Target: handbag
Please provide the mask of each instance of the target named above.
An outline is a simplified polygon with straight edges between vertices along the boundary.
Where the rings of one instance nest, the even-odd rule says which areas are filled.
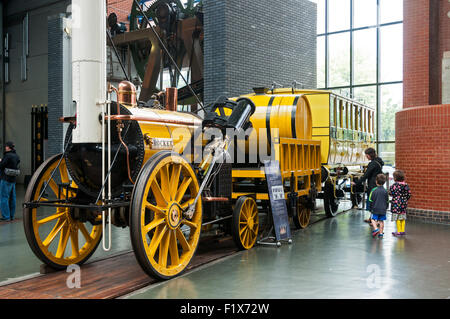
[[[11,177],[16,177],[20,175],[20,169],[15,169],[5,168],[4,171],[5,175]]]

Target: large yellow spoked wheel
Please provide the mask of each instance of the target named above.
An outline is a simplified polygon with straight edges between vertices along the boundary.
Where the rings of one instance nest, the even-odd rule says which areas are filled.
[[[130,232],[133,248],[138,262],[145,272],[152,276],[165,280],[179,275],[187,268],[195,253],[199,242],[202,220],[202,204],[200,199],[192,211],[192,216],[185,214],[193,203],[199,191],[199,187],[196,175],[190,164],[183,158],[179,154],[167,151],[163,151],[154,155],[144,166],[136,182],[130,209]]]
[[[69,208],[58,208],[41,206],[37,208],[24,208],[23,215],[26,238],[32,250],[41,261],[55,269],[63,269],[72,264],[82,265],[94,253],[100,241],[102,233],[101,225],[93,225],[88,222],[84,223],[74,219]],[[70,180],[65,159],[60,154],[52,157],[42,164],[33,176],[26,191],[25,202],[49,202],[66,198],[66,191],[58,188],[59,184],[70,184],[72,188],[76,188],[76,184]],[[69,195],[75,196],[72,189]],[[44,187],[48,182],[48,188]]]
[[[259,226],[259,220],[257,204],[253,198],[245,196],[241,196],[237,201],[235,207],[233,211],[232,220],[232,233],[234,241],[238,248],[242,250],[247,250],[252,248],[256,242],[258,234]]]
[[[297,207],[297,213],[293,218],[294,224],[297,229],[302,229],[306,228],[309,224],[310,222],[311,210],[304,205],[298,202]]]

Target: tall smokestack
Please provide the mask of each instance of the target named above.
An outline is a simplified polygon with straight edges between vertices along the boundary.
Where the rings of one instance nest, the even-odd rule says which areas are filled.
[[[74,103],[76,103],[76,110],[77,126],[73,133],[73,143],[100,143],[102,135],[99,119],[99,115],[102,109],[102,105],[106,100],[107,83],[106,66],[106,0],[72,0],[72,94]]]

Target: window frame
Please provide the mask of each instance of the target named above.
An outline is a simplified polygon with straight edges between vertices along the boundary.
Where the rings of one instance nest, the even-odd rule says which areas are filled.
[[[358,117],[356,113],[360,107],[356,106],[355,111],[355,116],[354,129],[358,131],[361,124],[361,129],[366,128],[367,133],[374,134],[377,147],[377,151],[379,151],[379,144],[395,143],[395,141],[390,141],[380,140],[381,116],[375,116],[381,112],[381,86],[391,84],[403,84],[403,79],[399,81],[386,82],[382,82],[380,78],[380,59],[381,55],[380,48],[380,32],[382,27],[393,25],[403,25],[403,19],[398,21],[393,21],[386,23],[381,23],[380,0],[377,1],[376,25],[372,25],[354,28],[354,0],[350,0],[350,29],[329,32],[329,0],[323,0],[325,4],[325,33],[317,34],[317,37],[324,37],[325,47],[325,59],[324,63],[325,71],[325,87],[319,87],[319,89],[332,90],[350,89],[350,98],[353,98],[355,88],[360,88],[372,86],[376,86],[376,103],[374,111],[367,111],[372,113],[372,117],[367,117],[365,122],[359,123],[362,114]],[[372,28],[376,28],[376,54],[377,58],[376,73],[376,83],[354,84],[354,32]],[[334,87],[329,86],[330,81],[329,70],[329,35],[344,33],[349,31],[350,37],[350,82],[348,86]],[[369,120],[371,123],[364,124]]]

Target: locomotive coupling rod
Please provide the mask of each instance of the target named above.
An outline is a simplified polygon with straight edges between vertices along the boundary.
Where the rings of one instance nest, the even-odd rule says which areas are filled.
[[[206,185],[210,182],[211,174],[216,163],[218,159],[222,157],[230,142],[229,136],[225,136],[224,140],[220,143],[216,143],[216,141],[209,143],[216,146],[214,148],[215,153],[207,170],[207,172],[203,180],[198,193],[194,201],[188,208],[184,214],[187,218],[192,218],[195,211],[195,207]],[[206,158],[212,153],[213,149],[211,145],[207,145],[205,149],[210,152]]]

